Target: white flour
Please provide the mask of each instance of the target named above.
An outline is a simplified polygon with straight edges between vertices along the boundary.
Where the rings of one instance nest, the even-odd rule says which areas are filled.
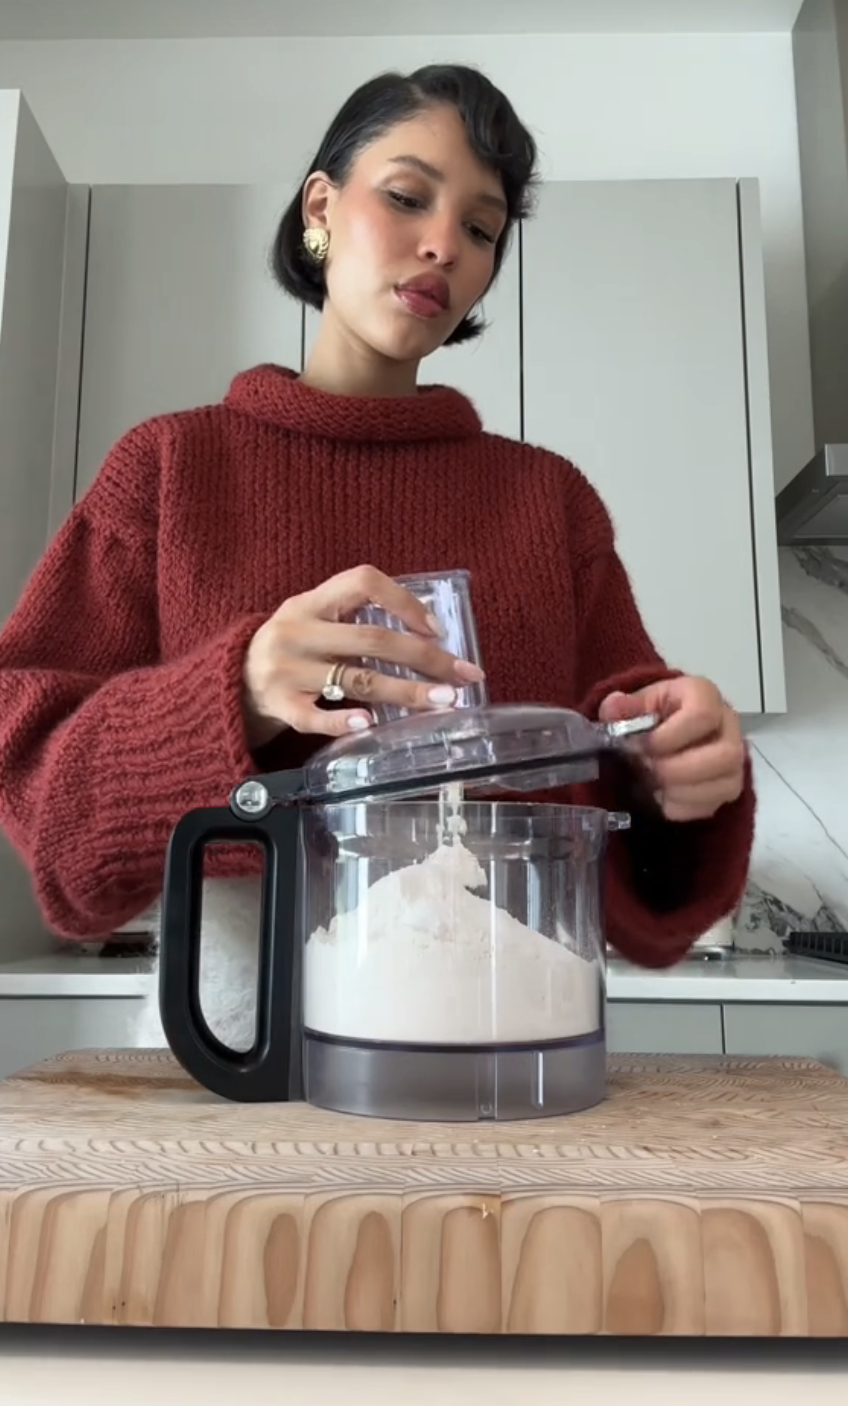
[[[318,929],[307,942],[305,960],[305,1025],[316,1031],[352,1038],[417,1043],[505,1043],[570,1037],[594,1032],[600,1024],[601,977],[598,964],[584,959],[558,941],[554,941],[531,929],[472,890],[485,885],[484,870],[458,837],[420,862],[381,877],[366,891],[358,907],[335,918],[328,929]],[[448,833],[463,828],[450,823]]]

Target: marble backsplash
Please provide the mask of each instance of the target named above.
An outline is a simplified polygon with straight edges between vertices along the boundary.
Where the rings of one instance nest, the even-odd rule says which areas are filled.
[[[786,715],[756,721],[749,732],[758,797],[757,829],[748,891],[736,919],[736,942],[742,947],[776,946],[790,931],[848,931],[848,548],[796,548],[780,549],[780,573],[788,706]]]

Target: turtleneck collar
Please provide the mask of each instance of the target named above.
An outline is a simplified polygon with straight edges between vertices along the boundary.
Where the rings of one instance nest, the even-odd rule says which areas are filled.
[[[415,395],[400,397],[372,397],[337,395],[308,386],[290,369],[270,364],[264,364],[237,374],[223,402],[235,409],[275,423],[293,433],[350,441],[412,441],[461,439],[480,434],[482,429],[480,418],[471,402],[457,390],[442,386],[422,387]]]

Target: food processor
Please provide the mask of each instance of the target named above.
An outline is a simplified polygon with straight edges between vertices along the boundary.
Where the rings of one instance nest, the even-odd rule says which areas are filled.
[[[572,710],[538,704],[484,704],[399,716],[330,743],[299,769],[248,778],[235,788],[226,807],[195,810],[179,820],[169,841],[162,903],[160,1005],[164,1031],[174,1055],[195,1079],[223,1098],[241,1101],[306,1100],[325,1109],[361,1115],[440,1121],[519,1119],[570,1113],[602,1101],[605,1090],[605,952],[603,867],[608,833],[629,826],[627,815],[538,801],[539,793],[597,776],[602,754],[621,750],[627,739],[656,725],[654,716],[610,724],[592,722]],[[212,1034],[202,1012],[199,993],[200,929],[205,850],[215,843],[259,845],[264,859],[255,1041],[250,1050],[232,1051]]]

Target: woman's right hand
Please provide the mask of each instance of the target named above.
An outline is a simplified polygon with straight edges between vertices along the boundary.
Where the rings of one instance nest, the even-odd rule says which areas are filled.
[[[248,746],[253,750],[289,727],[299,732],[337,736],[370,726],[374,719],[366,707],[352,707],[329,711],[315,706],[335,664],[343,667],[338,681],[348,701],[363,704],[390,704],[413,710],[433,709],[452,705],[461,686],[482,681],[484,675],[476,665],[458,659],[438,645],[439,626],[413,594],[371,566],[360,566],[335,576],[313,590],[287,600],[254,634],[244,660],[244,708]],[[366,604],[377,604],[401,620],[412,633],[351,623],[346,618]],[[399,664],[431,680],[423,683],[394,678],[363,666],[364,658]]]

